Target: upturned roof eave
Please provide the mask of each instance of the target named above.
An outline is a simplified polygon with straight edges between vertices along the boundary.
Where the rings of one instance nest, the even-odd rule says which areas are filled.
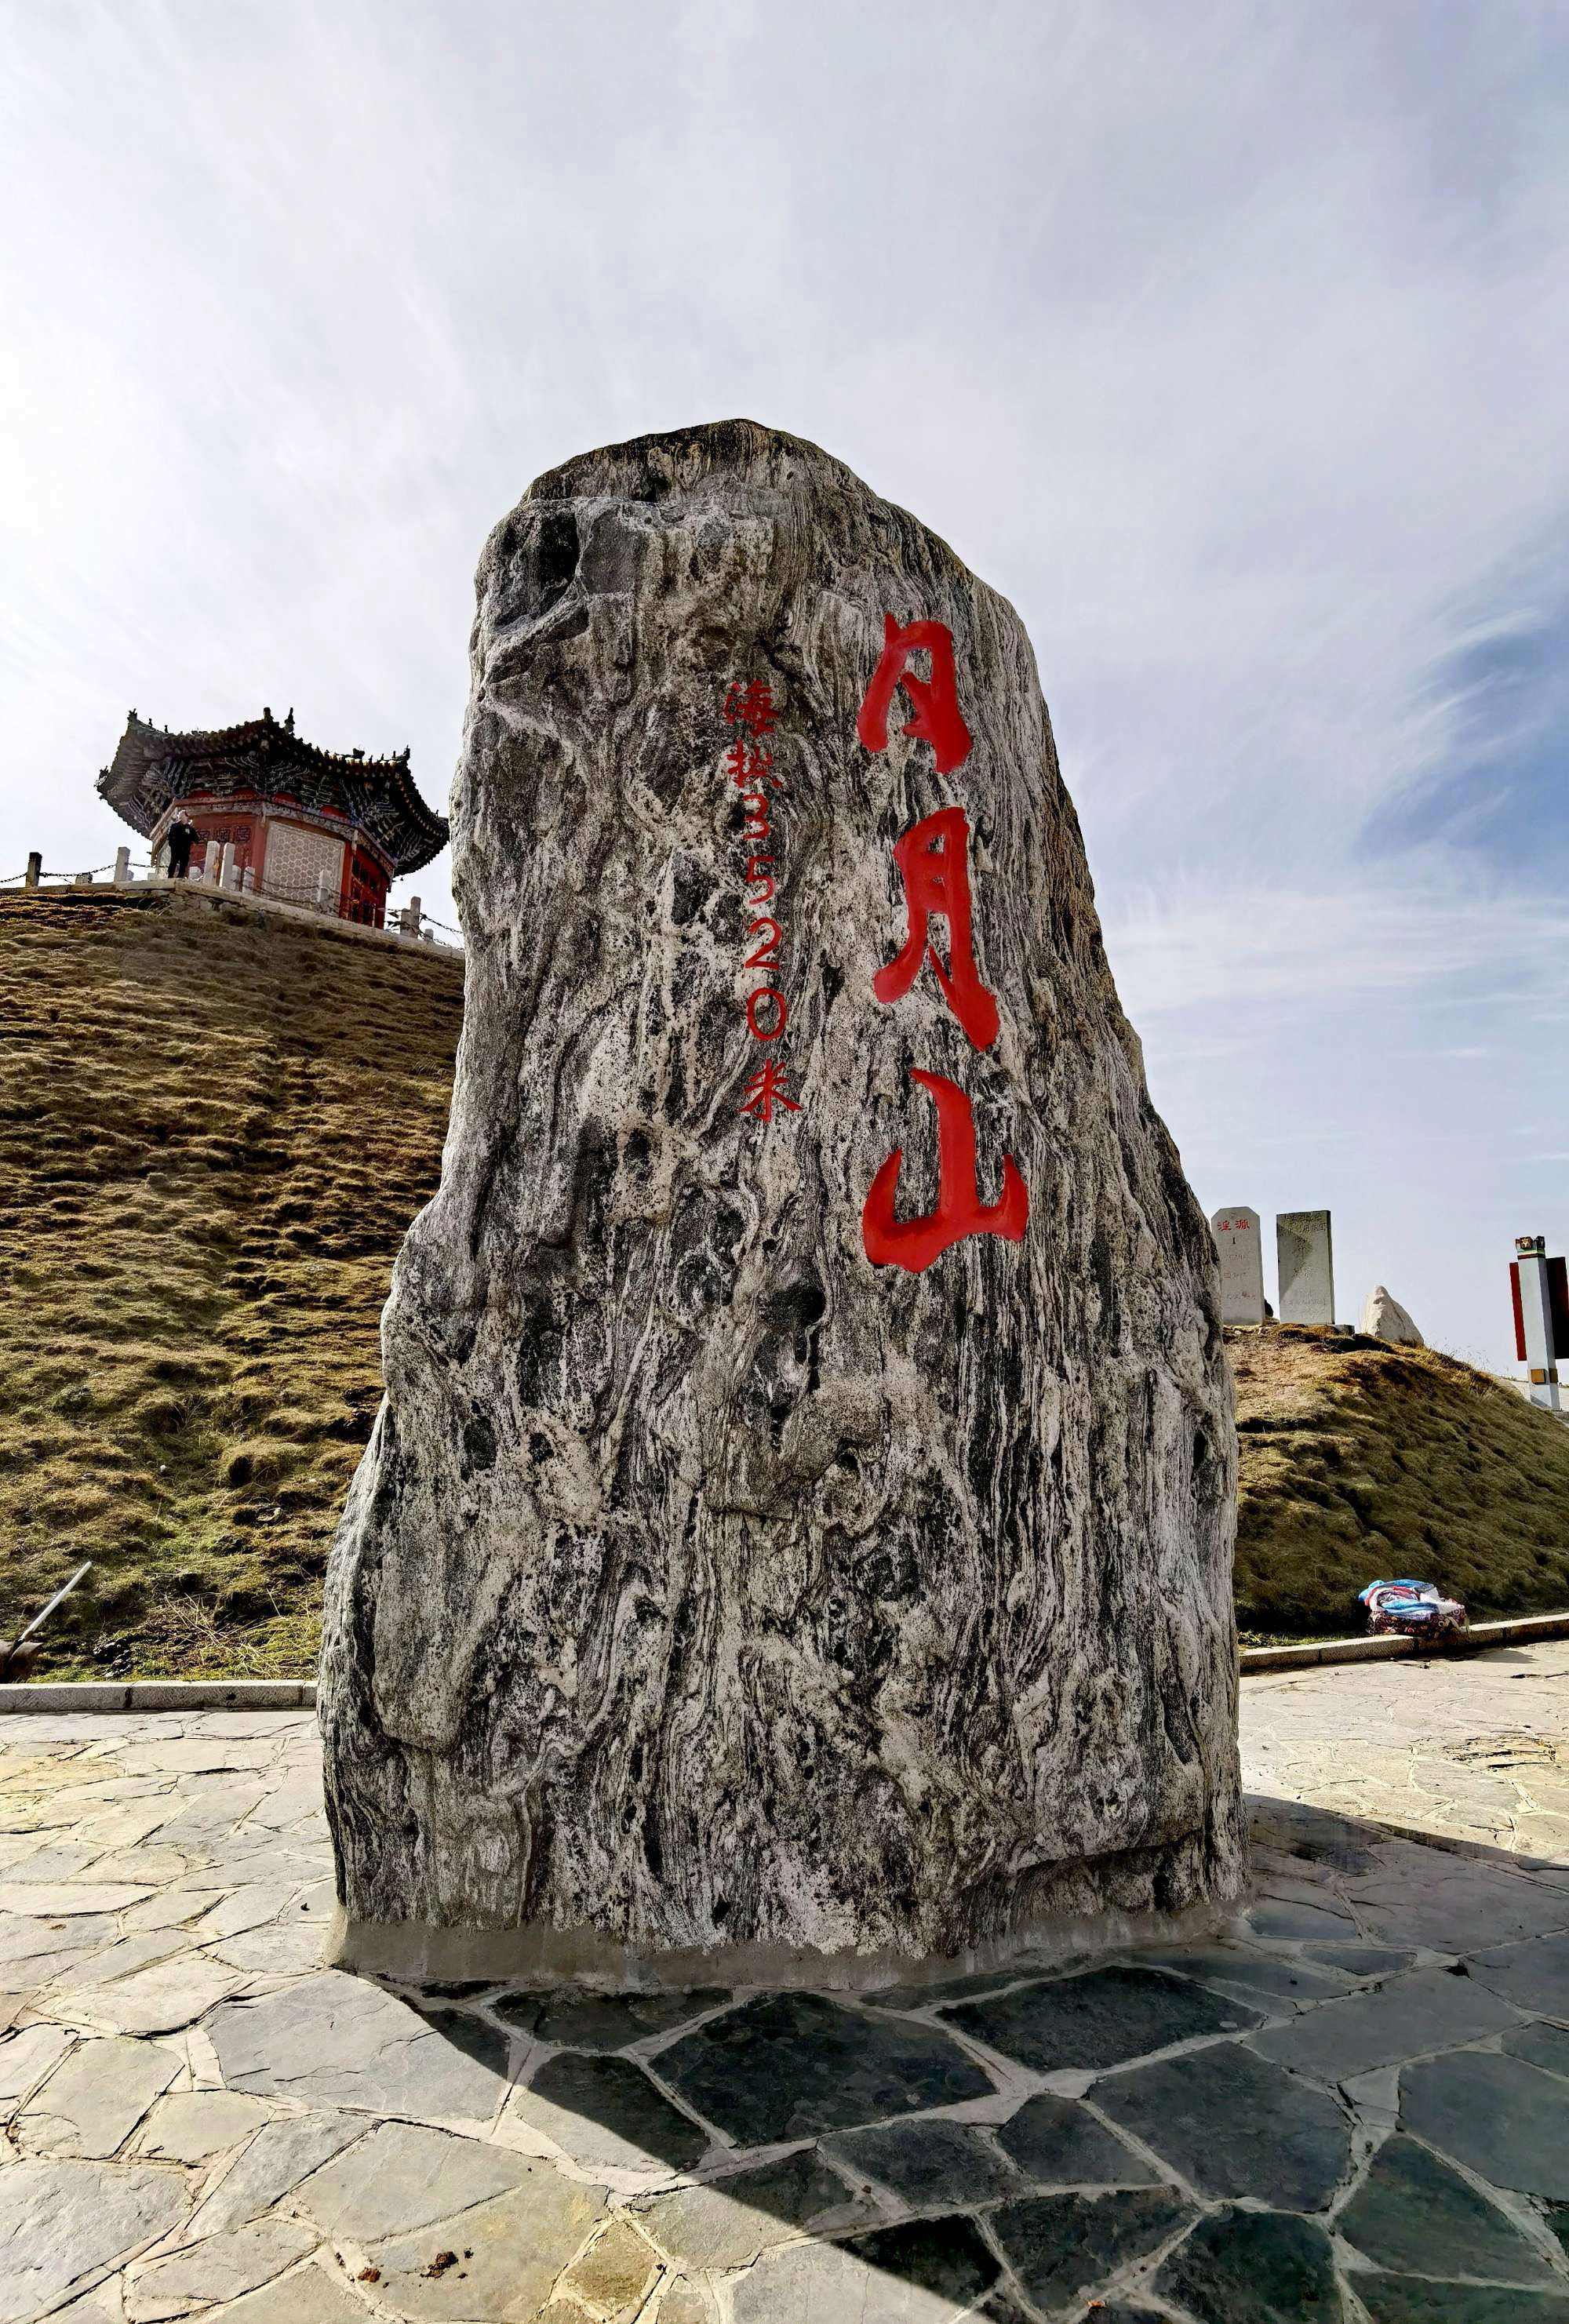
[[[406,843],[394,850],[380,835],[371,835],[400,875],[422,868],[438,854],[449,837],[448,822],[428,807],[413,784],[407,755],[375,760],[325,752],[270,719],[253,720],[226,730],[194,730],[182,733],[161,729],[132,715],[108,768],[101,771],[96,788],[107,805],[141,835],[149,836],[163,810],[143,798],[143,788],[153,767],[171,758],[193,769],[204,760],[220,763],[265,743],[279,751],[278,775],[285,780],[291,765],[318,775],[341,774],[345,779],[382,777],[402,821]]]

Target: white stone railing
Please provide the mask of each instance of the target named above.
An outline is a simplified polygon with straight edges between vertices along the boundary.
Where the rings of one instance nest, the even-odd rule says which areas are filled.
[[[319,875],[313,893],[299,883],[256,882],[253,867],[238,865],[233,843],[209,844],[186,876],[175,879],[143,857],[134,864],[128,845],[118,847],[114,864],[78,872],[45,872],[39,853],[30,855],[26,872],[0,880],[0,893],[63,888],[79,890],[102,885],[119,890],[151,888],[215,899],[220,895],[291,917],[327,918],[346,927],[451,952],[463,948],[460,932],[426,916],[420,896],[373,920],[361,920],[344,908],[328,874]]]

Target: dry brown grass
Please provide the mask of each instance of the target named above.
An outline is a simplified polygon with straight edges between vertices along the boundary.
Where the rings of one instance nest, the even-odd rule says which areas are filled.
[[[321,1574],[334,1525],[381,1393],[377,1320],[402,1233],[437,1185],[462,1001],[458,964],[346,941],[325,931],[189,899],[0,899],[0,1635],[32,1609],[84,1555],[97,1561],[93,1584],[51,1626],[44,1667],[57,1675],[300,1674],[316,1660]],[[1306,1635],[1358,1628],[1355,1591],[1377,1575],[1424,1574],[1486,1615],[1569,1607],[1569,1431],[1470,1368],[1428,1351],[1287,1328],[1230,1335],[1242,1457],[1236,1586],[1241,1622],[1251,1633]]]
[[[86,1555],[97,1563],[90,1586],[51,1623],[44,1666],[57,1675],[298,1674],[315,1661],[321,1574],[333,1526],[381,1394],[377,1321],[401,1235],[437,1184],[461,1007],[461,964],[357,943],[305,926],[177,899],[42,898],[0,901],[0,1632],[11,1630]]]
[[[1241,1476],[1235,1572],[1239,1624],[1256,1634],[1352,1634],[1363,1627],[1355,1594],[1373,1579],[1417,1576],[1464,1600],[1474,1617],[1496,1617],[1569,1608],[1569,1428],[1481,1372],[1440,1353],[1324,1331],[1282,1327],[1226,1335],[1235,1380]]]

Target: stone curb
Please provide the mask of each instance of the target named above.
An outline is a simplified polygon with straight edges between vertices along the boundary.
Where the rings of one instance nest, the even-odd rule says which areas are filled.
[[[241,1680],[237,1681],[43,1682],[0,1684],[0,1713],[23,1712],[312,1709],[317,1702],[314,1680]],[[1426,1652],[1461,1655],[1513,1645],[1569,1637],[1569,1612],[1473,1625],[1463,1639],[1439,1650],[1425,1649],[1421,1641],[1387,1635],[1242,1649],[1240,1659],[1242,1676],[1336,1665],[1413,1657]]]
[[[1389,1634],[1296,1645],[1244,1648],[1240,1656],[1242,1675],[1311,1668],[1317,1666],[1427,1655],[1463,1655],[1493,1648],[1569,1637],[1569,1612],[1473,1624],[1462,1638],[1435,1648],[1419,1640]]]
[[[198,1682],[26,1682],[0,1684],[0,1712],[85,1711],[98,1712],[172,1711],[310,1709],[316,1704],[316,1686],[313,1680],[243,1680]]]

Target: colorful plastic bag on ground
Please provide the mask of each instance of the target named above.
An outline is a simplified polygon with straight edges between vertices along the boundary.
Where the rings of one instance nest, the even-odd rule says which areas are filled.
[[[1411,1579],[1373,1582],[1358,1595],[1365,1609],[1369,1632],[1387,1632],[1435,1639],[1460,1635],[1467,1627],[1468,1617],[1464,1604],[1444,1598],[1433,1584]]]

